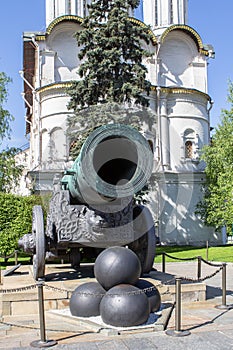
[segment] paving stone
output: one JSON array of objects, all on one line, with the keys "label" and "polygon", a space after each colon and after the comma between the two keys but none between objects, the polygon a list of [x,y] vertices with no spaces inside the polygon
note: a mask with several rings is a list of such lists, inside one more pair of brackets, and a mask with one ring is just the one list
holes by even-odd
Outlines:
[{"label": "paving stone", "polygon": [[158,349],[157,345],[156,345],[152,343],[150,338],[147,338],[142,336],[141,338],[133,338],[135,337],[124,339],[123,341],[127,348],[131,350],[139,349],[148,350],[154,349]]},{"label": "paving stone", "polygon": [[233,349],[233,338],[231,338],[227,337],[223,332],[216,331],[218,332],[206,332],[203,334],[199,334],[200,337],[203,338],[203,341],[207,341],[217,348],[222,350],[226,350]]},{"label": "paving stone", "polygon": [[97,345],[99,350],[119,350],[117,349],[124,350],[128,350],[129,348],[124,343],[124,341],[120,340],[107,340],[105,341],[98,342],[96,343]]}]

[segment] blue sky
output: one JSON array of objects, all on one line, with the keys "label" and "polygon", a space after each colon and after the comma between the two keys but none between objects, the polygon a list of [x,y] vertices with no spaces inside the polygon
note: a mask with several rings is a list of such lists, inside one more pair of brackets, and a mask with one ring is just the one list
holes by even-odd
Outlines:
[{"label": "blue sky", "polygon": [[[12,130],[12,135],[11,140],[6,143],[10,146],[20,146],[26,143],[28,139],[24,138],[25,130],[24,114],[25,115],[24,103],[21,96],[23,86],[21,77],[18,72],[22,69],[22,61],[23,57],[22,46],[22,33],[25,31],[41,31],[45,30],[45,0],[9,0],[5,1],[1,0],[1,13],[0,30],[1,34],[0,57],[0,71],[3,71],[13,79],[13,83],[9,85],[9,96],[8,101],[5,107],[15,116],[15,122],[11,124]],[[233,0],[227,0],[217,1],[209,0],[189,0],[188,20],[188,24],[198,32],[204,43],[213,45],[216,53],[215,59],[210,59],[208,72],[209,82],[208,93],[214,101],[214,105],[211,111],[211,125],[215,127],[218,123],[222,108],[228,108],[227,98],[228,88],[228,80],[233,80],[233,42],[231,34],[233,31],[233,22],[232,18],[233,8]]]}]

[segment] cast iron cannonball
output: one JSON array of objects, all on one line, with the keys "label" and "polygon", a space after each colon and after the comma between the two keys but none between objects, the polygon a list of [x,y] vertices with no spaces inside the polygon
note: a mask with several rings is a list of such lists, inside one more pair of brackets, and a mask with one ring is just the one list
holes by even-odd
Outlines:
[{"label": "cast iron cannonball", "polygon": [[137,326],[146,322],[149,316],[150,312],[149,302],[147,297],[144,292],[134,286],[127,284],[121,284],[114,287],[107,291],[100,304],[100,314],[103,321],[107,324],[112,325],[118,327],[124,327]]},{"label": "cast iron cannonball", "polygon": [[141,274],[141,265],[139,260],[136,254],[131,250],[124,247],[115,246],[105,249],[97,258],[95,262],[94,269],[94,273],[97,280],[103,287],[107,290],[118,284],[135,284],[139,278]]},{"label": "cast iron cannonball", "polygon": [[161,305],[161,298],[160,294],[158,290],[152,283],[148,281],[143,279],[139,279],[135,285],[138,288],[142,290],[145,289],[149,288],[151,289],[147,290],[144,291],[149,300],[150,308],[150,312],[155,312],[159,310]]},{"label": "cast iron cannonball", "polygon": [[71,314],[78,317],[84,317],[99,316],[100,314],[99,306],[103,296],[106,292],[102,286],[97,282],[89,282],[81,285],[76,288],[73,292],[70,301],[69,305]]}]

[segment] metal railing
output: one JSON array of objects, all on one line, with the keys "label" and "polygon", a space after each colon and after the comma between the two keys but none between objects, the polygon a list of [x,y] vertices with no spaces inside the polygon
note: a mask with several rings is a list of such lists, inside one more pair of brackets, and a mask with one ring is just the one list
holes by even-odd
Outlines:
[{"label": "metal railing", "polygon": [[[162,251],[162,272],[166,274],[166,257],[169,257],[171,259],[183,261],[190,261],[197,260],[197,279],[192,278],[188,277],[177,277],[176,280],[175,304],[175,330],[170,330],[166,331],[166,335],[177,336],[185,336],[190,334],[190,331],[181,331],[181,285],[182,281],[186,281],[194,283],[202,282],[213,277],[222,271],[222,304],[216,306],[216,308],[225,310],[229,309],[226,302],[226,271],[227,263],[213,263],[204,259],[200,256],[193,257],[189,258],[178,258],[170,255]],[[201,277],[202,273],[202,262],[210,266],[218,268],[216,271],[211,274]],[[208,258],[208,253],[207,256]]]},{"label": "metal railing", "polygon": [[[222,270],[222,281],[221,285],[222,289],[222,304],[217,306],[217,308],[224,309],[229,309],[226,303],[226,270],[227,264],[225,263],[218,264],[212,263],[199,256],[190,259],[178,259],[186,261],[189,260],[198,260],[198,265],[197,280],[189,277],[174,277],[164,282],[158,284],[153,288],[158,288],[162,286],[167,285],[167,289],[160,295],[170,294],[169,286],[175,282],[175,330],[167,330],[166,334],[173,336],[185,336],[191,333],[187,330],[182,330],[182,321],[181,323],[182,313],[181,301],[182,299],[182,291],[181,289],[182,281],[196,282],[200,282],[205,280],[214,276]],[[38,288],[38,303],[40,326],[40,339],[32,342],[30,346],[37,347],[46,347],[55,345],[56,341],[46,339],[45,313],[44,308],[44,297],[43,288],[50,289],[56,291],[67,293],[67,297],[69,297],[73,291],[67,289],[55,287],[51,285],[47,284],[42,279],[37,281],[37,283],[23,287],[11,289],[0,289],[0,294],[5,293],[9,293],[22,292],[33,289]],[[203,262],[214,267],[218,267],[218,269],[212,274],[201,277],[201,263]],[[165,260],[165,255],[176,260],[179,258],[171,256],[163,252],[162,267],[164,273],[166,269]],[[147,291],[151,291],[152,286],[138,291],[137,293],[143,293]],[[134,295],[136,292],[128,292]],[[22,327],[26,327],[23,324]],[[87,294],[83,292],[82,294]],[[3,321],[1,323],[5,324]],[[21,326],[17,325],[19,327]]]}]

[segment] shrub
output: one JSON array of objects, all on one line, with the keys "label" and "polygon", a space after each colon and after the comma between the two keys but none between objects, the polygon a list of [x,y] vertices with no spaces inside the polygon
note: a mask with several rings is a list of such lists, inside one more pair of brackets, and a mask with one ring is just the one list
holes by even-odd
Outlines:
[{"label": "shrub", "polygon": [[26,197],[3,193],[0,192],[0,252],[1,255],[8,255],[12,253],[18,246],[18,239],[27,233],[31,232],[32,226],[32,209],[34,205],[41,204],[41,197],[34,195]]}]

